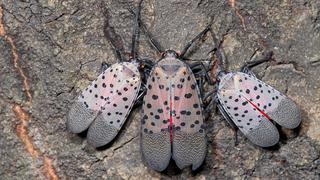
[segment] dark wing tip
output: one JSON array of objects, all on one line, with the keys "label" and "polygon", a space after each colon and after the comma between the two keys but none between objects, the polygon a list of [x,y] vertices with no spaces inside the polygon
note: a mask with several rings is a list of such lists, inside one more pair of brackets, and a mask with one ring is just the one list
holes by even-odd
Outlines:
[{"label": "dark wing tip", "polygon": [[195,170],[201,166],[205,158],[207,150],[207,145],[205,135],[204,133],[193,133],[175,132],[173,142],[173,158],[180,169],[182,169],[188,166],[192,165],[192,170]]},{"label": "dark wing tip", "polygon": [[247,134],[246,135],[251,142],[259,146],[264,147],[268,147],[276,145],[279,141],[279,137],[280,139],[279,133],[277,129],[267,118],[263,118],[263,119],[256,128],[252,130]]},{"label": "dark wing tip", "polygon": [[280,125],[286,128],[293,129],[297,127],[298,127],[301,122],[301,114],[298,106],[290,99],[286,97],[282,100],[281,101],[278,106],[274,111],[270,113],[270,117]]},{"label": "dark wing tip", "polygon": [[89,129],[88,132],[87,136],[87,140],[89,144],[95,147],[100,147],[105,145],[111,142],[115,137],[118,134],[119,130],[115,127],[111,125],[103,118],[103,114],[100,114],[92,124]]},{"label": "dark wing tip", "polygon": [[171,153],[170,134],[167,132],[160,132],[162,133],[157,133],[149,134],[143,133],[141,139],[141,148],[144,159],[149,166],[153,169],[160,172],[166,169],[170,161],[171,157]]},{"label": "dark wing tip", "polygon": [[67,116],[67,129],[73,133],[78,133],[82,132],[88,128],[91,123],[95,118],[97,114],[98,113],[85,107],[83,103],[79,102],[75,102],[70,109]]}]

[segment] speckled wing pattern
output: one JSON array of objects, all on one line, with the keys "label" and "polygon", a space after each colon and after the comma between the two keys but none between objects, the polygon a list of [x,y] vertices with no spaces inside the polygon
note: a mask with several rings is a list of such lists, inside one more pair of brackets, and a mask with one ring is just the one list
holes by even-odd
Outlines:
[{"label": "speckled wing pattern", "polygon": [[206,151],[206,142],[203,123],[202,107],[202,103],[199,97],[199,92],[195,78],[192,72],[186,64],[179,60],[174,58],[166,58],[159,61],[152,70],[147,83],[147,93],[144,99],[143,109],[142,132],[141,146],[143,155],[149,166],[158,171],[162,171],[167,167],[172,156],[179,168],[183,168],[187,166],[193,165],[193,169],[197,169],[202,163],[205,157]]},{"label": "speckled wing pattern", "polygon": [[173,158],[180,169],[181,169],[187,166],[192,165],[192,169],[195,170],[202,164],[206,154],[206,143],[204,125],[204,118],[202,110],[202,102],[199,96],[199,92],[198,88],[197,83],[193,74],[189,67],[185,64],[180,61],[181,65],[172,81],[174,86],[172,89],[173,94],[172,97],[173,120],[174,124],[173,131],[173,140],[172,144]]},{"label": "speckled wing pattern", "polygon": [[257,145],[264,147],[275,145],[279,140],[279,135],[278,131],[272,122],[273,121],[277,122],[278,124],[287,128],[295,128],[301,123],[301,117],[299,109],[295,103],[290,99],[272,87],[253,76],[239,72],[229,73],[221,78],[217,94],[219,101],[228,115],[250,141]]},{"label": "speckled wing pattern", "polygon": [[141,148],[143,156],[148,165],[152,168],[158,171],[164,170],[168,165],[170,161],[171,157],[170,131],[168,130],[170,122],[170,96],[168,92],[170,88],[170,81],[168,81],[167,76],[160,66],[157,63],[151,71],[150,76],[147,82],[147,92],[144,98],[143,105],[143,114],[141,134]]},{"label": "speckled wing pattern", "polygon": [[140,75],[137,64],[132,62],[120,62],[122,63],[117,63],[108,68],[94,80],[90,86],[83,91],[71,108],[68,114],[67,126],[72,133],[79,133],[89,128],[87,136],[88,136],[88,142],[96,147],[102,146],[110,142],[115,137],[125,121],[137,97],[141,84]]}]

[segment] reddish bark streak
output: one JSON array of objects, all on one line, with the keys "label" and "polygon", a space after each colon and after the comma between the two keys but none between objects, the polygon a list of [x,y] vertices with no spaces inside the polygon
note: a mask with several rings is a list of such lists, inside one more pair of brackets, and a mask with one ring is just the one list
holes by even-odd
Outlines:
[{"label": "reddish bark streak", "polygon": [[[20,123],[16,127],[16,131],[17,135],[22,142],[26,149],[29,154],[34,158],[40,159],[43,161],[44,171],[45,175],[50,179],[56,180],[59,178],[56,174],[55,169],[52,164],[52,161],[42,153],[39,150],[34,144],[32,139],[29,135],[28,129],[28,125],[31,120],[31,116],[23,109],[23,106],[17,104],[13,104],[12,109],[15,115],[15,117]],[[3,21],[3,9],[0,5],[0,37],[4,38],[11,47],[11,51],[13,56],[13,62],[15,70],[17,71],[22,80],[23,84],[23,89],[25,92],[27,100],[25,106],[29,107],[32,103],[32,96],[30,90],[30,86],[28,78],[26,75],[19,62],[19,57],[17,49],[13,40],[10,36],[6,34]]]},{"label": "reddish bark streak", "polygon": [[239,10],[237,9],[235,5],[236,1],[234,0],[228,0],[228,2],[230,6],[230,7],[234,9],[236,14],[239,18],[241,22],[242,27],[245,29],[246,29],[244,17],[240,14]]},{"label": "reddish bark streak", "polygon": [[26,149],[33,158],[38,158],[39,154],[38,150],[35,147],[32,141],[32,139],[28,134],[28,124],[31,119],[28,113],[24,111],[20,105],[14,104],[12,108],[13,111],[17,119],[20,120],[20,124],[18,126],[17,124],[16,131],[17,135],[24,144],[26,148]]},{"label": "reddish bark streak", "polygon": [[59,178],[56,174],[55,169],[52,164],[52,160],[49,158],[45,156],[44,155],[44,160],[43,158],[44,164],[44,171],[45,171],[48,178],[52,180],[58,180]]}]

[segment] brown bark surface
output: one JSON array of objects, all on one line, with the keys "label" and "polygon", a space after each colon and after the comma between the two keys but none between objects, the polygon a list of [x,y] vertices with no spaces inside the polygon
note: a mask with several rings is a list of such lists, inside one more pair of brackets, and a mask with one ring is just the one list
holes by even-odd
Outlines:
[{"label": "brown bark surface", "polygon": [[[275,62],[253,69],[258,77],[293,99],[301,107],[302,117],[302,126],[294,131],[282,129],[280,145],[269,149],[262,149],[251,143],[239,132],[239,144],[235,147],[233,131],[219,113],[212,114],[208,120],[208,153],[203,167],[199,171],[192,173],[189,167],[181,171],[173,164],[165,172],[159,173],[148,168],[141,158],[139,145],[140,115],[141,107],[134,109],[119,135],[112,144],[100,149],[95,149],[88,145],[84,134],[77,135],[66,131],[66,115],[70,106],[79,93],[100,73],[101,62],[116,63],[117,59],[103,32],[105,17],[103,13],[103,5],[109,8],[111,17],[110,22],[123,39],[126,48],[129,53],[133,22],[133,16],[126,8],[136,6],[138,1],[112,1],[86,0],[82,1],[42,0],[32,0],[18,1],[2,0],[0,10],[0,179],[165,179],[169,178],[180,179],[191,178],[195,179],[248,178],[277,179],[283,178],[292,179],[319,179],[320,173],[320,16],[320,2],[316,0],[269,1],[265,0],[253,1],[246,0],[238,1],[202,0],[194,1],[180,0],[168,1],[144,0],[141,18],[165,49],[182,50],[183,46],[205,27],[214,16],[213,29],[218,39],[225,39],[222,45],[227,58],[229,70],[237,71],[253,54],[268,50],[273,50]],[[209,34],[204,42],[190,54],[190,59],[208,58],[207,52],[213,48],[212,38]],[[151,48],[145,36],[140,34],[139,56],[158,59],[159,55]]]}]

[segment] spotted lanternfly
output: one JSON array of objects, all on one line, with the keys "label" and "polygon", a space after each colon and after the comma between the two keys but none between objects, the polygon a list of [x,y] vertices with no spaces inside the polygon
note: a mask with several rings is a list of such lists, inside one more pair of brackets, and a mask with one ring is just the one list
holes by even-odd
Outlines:
[{"label": "spotted lanternfly", "polygon": [[68,116],[68,127],[72,133],[79,133],[85,130],[89,127],[88,134],[88,142],[94,146],[97,147],[107,144],[117,135],[128,115],[138,95],[139,89],[140,91],[141,81],[140,74],[138,70],[138,63],[126,62],[120,62],[122,63],[117,63],[108,68],[101,74],[98,77],[78,98],[70,110]]},{"label": "spotted lanternfly", "polygon": [[164,51],[160,45],[152,36],[141,21],[141,27],[145,34],[149,39],[154,48],[162,55],[161,59],[155,64],[150,72],[146,87],[148,91],[144,97],[142,110],[143,114],[141,126],[141,149],[143,158],[148,165],[153,169],[158,171],[162,171],[166,169],[172,157],[179,169],[192,165],[192,169],[195,170],[202,165],[205,158],[207,146],[206,142],[205,125],[204,120],[206,116],[205,111],[208,109],[203,109],[202,100],[203,88],[201,82],[210,79],[207,75],[208,71],[201,62],[197,62],[190,64],[186,63],[187,57],[185,56],[192,44],[200,39],[211,29],[212,21],[208,26],[187,44],[180,54],[172,50],[168,50]]},{"label": "spotted lanternfly", "polygon": [[150,76],[147,82],[147,93],[144,98],[143,107],[142,134],[141,145],[143,154],[148,164],[154,169],[160,171],[164,170],[167,166],[171,158],[176,162],[177,166],[181,169],[192,164],[192,169],[197,169],[202,163],[205,157],[206,151],[206,143],[204,125],[204,119],[202,109],[202,104],[197,83],[192,71],[187,64],[179,59],[176,52],[169,50],[164,54],[162,59],[155,65],[151,71]]},{"label": "spotted lanternfly", "polygon": [[243,134],[253,143],[262,147],[268,147],[277,144],[279,140],[279,133],[273,122],[275,122],[286,128],[292,129],[297,127],[301,121],[300,111],[297,105],[289,98],[274,88],[258,79],[255,76],[249,69],[249,68],[271,59],[272,53],[269,53],[267,57],[261,60],[252,62],[246,65],[242,68],[242,72],[228,72],[221,71],[218,75],[217,95],[218,107],[220,111],[228,121],[238,127]]},{"label": "spotted lanternfly", "polygon": [[[114,30],[107,21],[106,24],[105,34],[115,49],[120,60],[121,61],[109,67],[99,75],[97,79],[92,82],[81,94],[75,102],[68,113],[67,124],[69,130],[74,133],[79,133],[87,129],[88,129],[87,137],[89,143],[95,147],[99,147],[109,143],[118,133],[128,116],[133,106],[137,101],[139,92],[141,89],[141,76],[138,69],[142,63],[134,57],[136,56],[135,49],[138,27],[135,27],[133,35],[132,52],[130,61],[124,61],[122,57],[123,51],[122,42],[120,36],[116,34]],[[140,2],[136,19],[136,26],[138,26],[138,22],[141,6]],[[108,12],[106,10],[106,19],[109,20]]]}]

